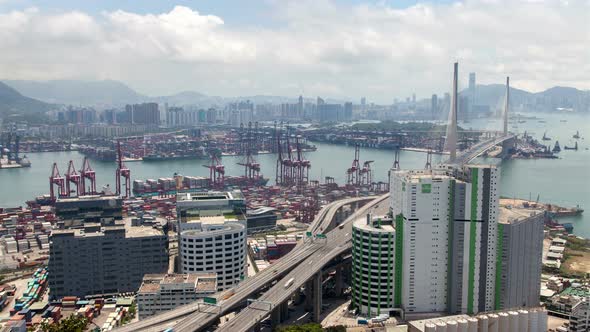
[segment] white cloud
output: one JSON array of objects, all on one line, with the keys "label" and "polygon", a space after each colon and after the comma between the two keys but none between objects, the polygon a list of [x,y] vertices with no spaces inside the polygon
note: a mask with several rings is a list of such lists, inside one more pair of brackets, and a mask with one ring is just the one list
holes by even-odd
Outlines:
[{"label": "white cloud", "polygon": [[444,5],[426,3],[403,9],[392,8],[382,4],[374,5],[343,6],[331,0],[276,1],[270,19],[281,24],[270,26],[227,26],[221,17],[198,13],[198,8],[174,7],[170,12],[157,14],[139,14],[122,11],[105,12],[96,17],[80,12],[46,13],[34,8],[0,14],[0,76],[13,79],[108,78],[121,80],[146,93],[163,94],[190,89],[221,95],[244,95],[264,93],[295,95],[304,92],[310,96],[350,97],[356,99],[363,95],[382,103],[416,92],[424,96],[449,90],[452,62],[459,61],[464,86],[468,71],[477,71],[479,82],[500,83],[505,75],[511,75],[514,86],[537,91],[555,85],[568,85],[590,90],[590,3],[586,1],[552,1],[470,0]]}]

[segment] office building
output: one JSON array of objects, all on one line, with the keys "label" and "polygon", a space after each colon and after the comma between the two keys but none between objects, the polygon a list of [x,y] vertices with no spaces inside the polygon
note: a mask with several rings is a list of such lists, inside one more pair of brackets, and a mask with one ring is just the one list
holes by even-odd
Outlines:
[{"label": "office building", "polygon": [[395,230],[391,220],[374,220],[371,215],[367,215],[365,219],[359,219],[354,222],[352,234],[352,253],[353,257],[351,282],[352,286],[352,305],[358,309],[360,314],[372,317],[389,313],[396,308],[394,294],[394,287],[396,283],[395,268]]},{"label": "office building", "polygon": [[187,193],[177,195],[177,206],[179,241],[180,269],[182,273],[217,273],[217,289],[222,290],[232,287],[245,278],[247,222],[244,215],[245,203],[240,191],[229,192]]},{"label": "office building", "polygon": [[132,226],[132,220],[115,221],[113,226],[104,226],[98,223],[86,223],[83,228],[53,230],[50,239],[50,257],[48,267],[49,274],[48,279],[51,298],[59,298],[65,296],[75,296],[82,297],[90,295],[106,295],[137,291],[145,274],[166,273],[168,265],[167,237],[160,228],[152,226]]},{"label": "office building", "polygon": [[262,207],[252,210],[247,210],[246,214],[247,224],[247,230],[248,234],[250,234],[262,231],[274,229],[276,225],[277,218],[276,209],[271,207]]},{"label": "office building", "polygon": [[214,274],[200,273],[192,274],[149,274],[144,276],[142,283],[136,295],[136,299],[139,318],[140,319],[166,311],[171,310],[179,306],[191,303],[198,299],[212,295],[217,291],[217,276]]}]

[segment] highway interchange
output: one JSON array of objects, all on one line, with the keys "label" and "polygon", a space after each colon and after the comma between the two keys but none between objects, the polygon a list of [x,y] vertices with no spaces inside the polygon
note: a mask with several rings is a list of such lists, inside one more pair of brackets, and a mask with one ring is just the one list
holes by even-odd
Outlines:
[{"label": "highway interchange", "polygon": [[[290,252],[271,266],[252,277],[248,278],[232,289],[217,293],[214,297],[218,300],[219,307],[206,307],[202,303],[196,302],[168,311],[116,329],[116,331],[126,332],[137,331],[161,331],[174,326],[174,331],[189,330],[196,330],[209,325],[222,315],[228,312],[233,308],[246,301],[248,297],[257,292],[295,267],[313,253],[325,246],[326,241],[306,239]],[[318,214],[308,229],[313,233],[318,233],[326,229],[332,222],[338,209],[345,205],[360,201],[370,200],[375,197],[360,197],[346,199],[333,202],[325,206]],[[331,239],[328,233],[327,240]]]}]

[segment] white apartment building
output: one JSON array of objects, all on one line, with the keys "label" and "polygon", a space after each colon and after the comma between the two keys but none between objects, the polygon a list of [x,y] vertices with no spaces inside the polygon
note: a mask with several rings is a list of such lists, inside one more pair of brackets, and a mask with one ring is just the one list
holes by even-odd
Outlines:
[{"label": "white apartment building", "polygon": [[493,310],[495,302],[497,222],[499,194],[499,170],[492,166],[469,166],[459,170],[453,168],[432,170],[391,171],[391,208],[395,220],[396,246],[395,276],[399,278],[395,282],[396,304],[408,313],[426,313],[443,312],[472,314],[477,312]]}]

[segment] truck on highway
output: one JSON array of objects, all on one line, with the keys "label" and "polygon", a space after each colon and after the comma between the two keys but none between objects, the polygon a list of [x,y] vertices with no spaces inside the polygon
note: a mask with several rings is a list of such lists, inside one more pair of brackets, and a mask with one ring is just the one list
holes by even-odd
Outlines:
[{"label": "truck on highway", "polygon": [[285,283],[284,288],[286,289],[290,287],[293,283],[295,279],[296,278],[291,278]]},{"label": "truck on highway", "polygon": [[235,294],[235,288],[234,290],[233,288],[229,290],[223,295],[222,300],[226,300],[228,299]]}]

